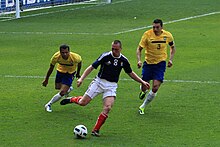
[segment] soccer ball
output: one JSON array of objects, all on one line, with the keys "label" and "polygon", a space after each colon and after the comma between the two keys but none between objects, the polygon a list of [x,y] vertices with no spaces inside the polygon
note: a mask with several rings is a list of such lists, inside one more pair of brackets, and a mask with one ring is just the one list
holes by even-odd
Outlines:
[{"label": "soccer ball", "polygon": [[85,138],[88,132],[86,127],[83,125],[78,125],[74,128],[73,132],[75,137],[78,138]]}]

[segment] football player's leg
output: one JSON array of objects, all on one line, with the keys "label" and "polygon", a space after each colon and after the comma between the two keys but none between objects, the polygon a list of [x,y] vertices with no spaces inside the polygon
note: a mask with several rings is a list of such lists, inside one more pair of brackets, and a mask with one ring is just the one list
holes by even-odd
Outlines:
[{"label": "football player's leg", "polygon": [[79,105],[84,106],[88,104],[91,100],[101,92],[99,85],[95,82],[93,81],[88,88],[84,95],[85,96],[79,96],[65,99],[60,102],[61,105],[65,105],[71,103],[75,103]]},{"label": "football player's leg", "polygon": [[166,62],[164,61],[161,62],[155,65],[150,68],[152,72],[152,74],[153,84],[152,89],[147,96],[148,97],[144,100],[143,104],[139,107],[139,112],[140,114],[144,114],[144,109],[146,106],[148,104],[153,100],[156,95],[157,92],[160,86],[163,81],[164,77],[164,73],[166,68]]},{"label": "football player's leg", "polygon": [[[147,63],[145,62],[144,62],[142,70],[142,79],[147,82],[150,82],[151,76],[151,69]],[[149,89],[147,89],[143,87],[142,88],[142,84],[140,87],[141,93],[140,91],[139,97],[141,100],[144,99],[148,90]]]},{"label": "football player's leg", "polygon": [[[47,104],[45,104],[45,110],[48,112],[52,112],[51,105],[52,107],[52,104],[59,100],[62,96],[61,97],[60,92],[59,92],[53,96]],[[61,83],[55,83],[55,89],[58,89],[58,91],[61,87]]]},{"label": "football player's leg", "polygon": [[68,97],[70,92],[73,90],[72,83],[73,82],[75,73],[71,74],[67,74],[63,80],[63,83],[69,86],[69,88],[65,95],[66,99]]},{"label": "football player's leg", "polygon": [[92,135],[97,136],[99,136],[99,131],[101,127],[105,122],[108,117],[108,114],[113,106],[115,98],[114,96],[111,96],[104,98],[103,103],[103,110],[99,116],[94,127],[92,131]]},{"label": "football player's leg", "polygon": [[145,108],[146,105],[151,102],[156,95],[156,93],[158,90],[160,86],[161,82],[157,80],[153,80],[153,86],[152,90],[148,93],[147,97],[144,101],[142,105],[141,104],[140,108]]}]

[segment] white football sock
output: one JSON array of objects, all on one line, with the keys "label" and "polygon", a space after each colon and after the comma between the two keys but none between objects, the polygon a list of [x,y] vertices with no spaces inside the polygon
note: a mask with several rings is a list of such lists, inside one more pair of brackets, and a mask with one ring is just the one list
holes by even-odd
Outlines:
[{"label": "white football sock", "polygon": [[70,93],[73,89],[73,87],[71,85],[67,92],[68,93]]},{"label": "white football sock", "polygon": [[57,93],[57,94],[53,96],[51,100],[46,104],[48,104],[52,105],[54,103],[60,100],[62,96],[61,97],[60,93]]},{"label": "white football sock", "polygon": [[151,102],[156,95],[156,93],[152,92],[152,89],[148,94],[142,105],[141,104],[140,108],[145,108],[147,104]]},{"label": "white football sock", "polygon": [[67,97],[69,94],[73,89],[73,87],[71,85],[70,87],[65,95]]}]

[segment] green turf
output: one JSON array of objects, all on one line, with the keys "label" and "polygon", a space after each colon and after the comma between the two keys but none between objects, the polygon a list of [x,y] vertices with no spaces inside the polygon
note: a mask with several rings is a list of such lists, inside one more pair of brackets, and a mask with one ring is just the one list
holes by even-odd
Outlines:
[{"label": "green turf", "polygon": [[[102,110],[101,95],[94,99],[90,104],[85,107],[74,105],[61,106],[57,103],[53,105],[53,113],[44,112],[44,105],[57,92],[54,88],[54,81],[55,71],[51,76],[48,87],[42,87],[41,83],[49,67],[49,61],[53,53],[57,51],[60,44],[65,43],[69,44],[72,51],[80,54],[83,59],[82,71],[96,59],[102,52],[110,50],[111,42],[115,39],[120,39],[123,44],[123,54],[128,57],[134,71],[140,75],[142,71],[136,68],[136,48],[145,29],[119,34],[115,33],[151,25],[153,18],[161,18],[166,22],[203,14],[220,11],[220,2],[216,0],[191,0],[182,2],[174,0],[165,1],[161,0],[132,0],[114,4],[74,9],[81,6],[72,6],[66,7],[66,11],[59,12],[61,8],[44,10],[25,13],[21,13],[22,19],[0,22],[0,88],[1,92],[0,115],[0,146],[58,146],[138,146],[212,146],[220,146],[220,102],[219,98],[220,78],[219,43],[220,21],[219,23],[220,13],[213,15],[167,24],[163,27],[172,33],[175,39],[177,50],[174,60],[174,66],[166,71],[165,81],[154,100],[146,109],[145,115],[141,116],[137,113],[138,108],[142,101],[138,99],[139,84],[131,80],[120,80],[116,100],[108,119],[102,128],[100,138],[93,138],[90,134],[98,115]],[[83,124],[87,126],[89,133],[85,140],[73,139],[73,127],[79,124]],[[71,95],[82,95],[91,81],[99,70],[95,70],[84,82],[81,88],[76,88],[76,82],[72,83],[75,88]],[[33,17],[29,15],[50,11],[51,13]],[[128,79],[130,78],[122,71],[121,78]],[[133,19],[136,15],[137,19]]]}]

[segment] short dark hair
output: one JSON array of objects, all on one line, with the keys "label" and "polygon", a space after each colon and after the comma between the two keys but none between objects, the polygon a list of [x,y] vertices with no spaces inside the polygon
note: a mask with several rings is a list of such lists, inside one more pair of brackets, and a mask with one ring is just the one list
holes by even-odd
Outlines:
[{"label": "short dark hair", "polygon": [[120,48],[122,48],[122,44],[120,40],[115,40],[114,39],[113,44],[120,44]]},{"label": "short dark hair", "polygon": [[63,43],[60,47],[60,52],[62,48],[63,49],[68,49],[69,52],[70,48],[68,45],[64,44]]},{"label": "short dark hair", "polygon": [[163,21],[160,19],[156,19],[152,22],[155,23],[160,23],[161,27],[163,27]]}]

